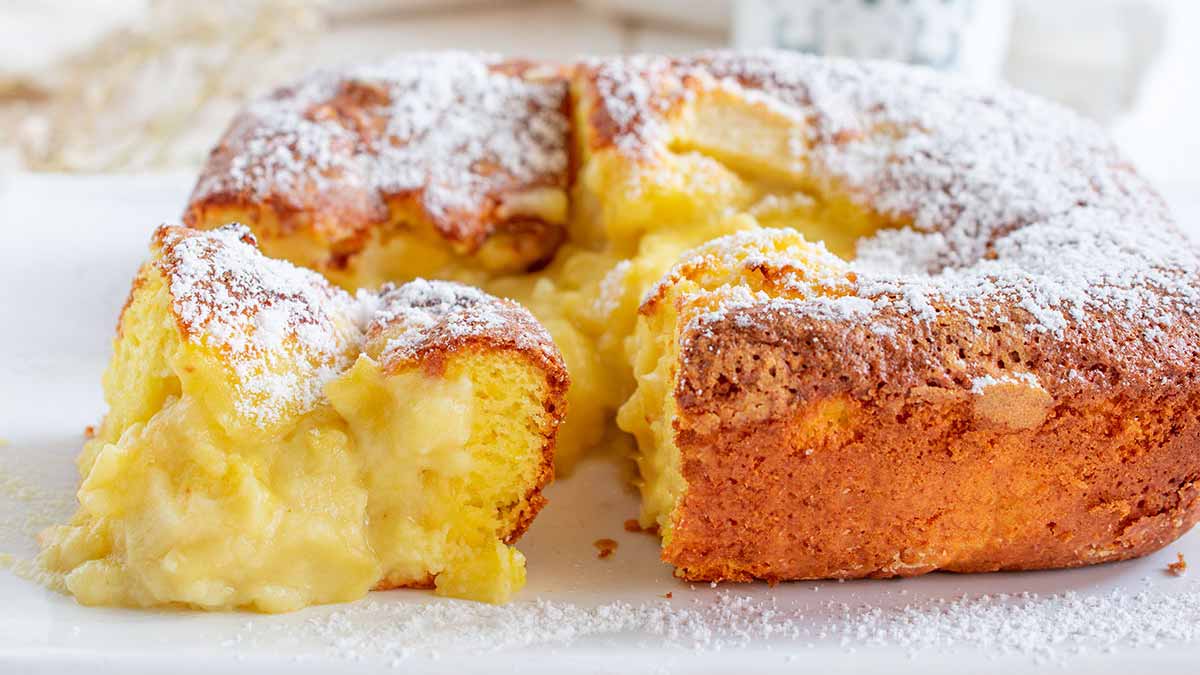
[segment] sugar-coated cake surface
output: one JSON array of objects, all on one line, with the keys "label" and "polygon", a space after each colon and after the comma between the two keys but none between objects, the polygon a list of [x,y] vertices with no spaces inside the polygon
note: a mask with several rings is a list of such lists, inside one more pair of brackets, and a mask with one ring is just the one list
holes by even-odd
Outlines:
[{"label": "sugar-coated cake surface", "polygon": [[[248,228],[235,224],[211,231],[162,226],[153,236],[150,259],[140,270],[123,313],[104,385],[110,412],[79,458],[79,510],[72,521],[43,533],[41,561],[82,604],[291,611],[307,605],[352,600],[374,588],[431,587],[443,595],[503,603],[524,584],[524,557],[513,545],[546,501],[540,491],[551,480],[554,442],[565,407],[566,374],[559,354],[528,313],[513,303],[450,283],[420,281],[352,297],[313,272],[261,255]],[[430,303],[464,298],[483,321],[467,320]]]},{"label": "sugar-coated cake surface", "polygon": [[[611,419],[637,439],[644,526],[657,525],[664,537],[664,558],[690,579],[852,577],[1079,565],[1145,554],[1178,536],[1197,520],[1200,385],[1196,380],[1200,262],[1161,201],[1097,126],[1058,106],[1003,87],[984,87],[899,65],[822,59],[790,53],[729,51],[681,57],[649,56],[592,59],[550,70],[570,90],[557,142],[571,154],[562,175],[563,203],[560,238],[546,230],[467,253],[447,239],[395,238],[363,245],[354,265],[329,265],[338,249],[320,241],[277,247],[278,254],[321,271],[346,288],[432,275],[472,282],[529,306],[559,346],[573,377],[563,465],[603,437]],[[273,234],[277,219],[268,199],[250,199],[249,221],[256,233]],[[222,212],[202,213],[206,199],[193,199],[191,225],[215,227]],[[313,233],[319,209],[301,207],[292,220],[298,233]],[[322,190],[333,195],[356,195],[357,183],[330,175]],[[229,173],[217,153],[200,182]],[[400,171],[435,172],[410,159]],[[447,127],[442,143],[468,136]],[[458,307],[458,295],[431,306]]]},{"label": "sugar-coated cake surface", "polygon": [[323,385],[349,366],[359,335],[352,298],[313,272],[283,261],[264,258],[256,249],[256,241],[249,228],[235,223],[202,237],[182,228],[161,228],[155,232],[155,244],[162,253],[154,264],[167,281],[172,302],[171,308],[183,337],[214,351],[234,372],[237,384],[237,411],[250,419],[277,420],[286,413],[307,412],[319,401]]},{"label": "sugar-coated cake surface", "polygon": [[[383,244],[398,236],[449,242],[457,252],[476,256],[489,240],[500,250],[481,256],[500,267],[528,265],[546,257],[562,237],[568,167],[565,81],[555,71],[526,62],[504,61],[489,55],[445,52],[407,56],[375,65],[321,72],[254,102],[239,115],[213,153],[194,190],[185,222],[194,225],[242,216],[270,229],[259,233],[268,251],[309,252],[305,262],[332,272],[358,263],[357,254],[370,243]],[[320,256],[313,246],[335,249]]]},{"label": "sugar-coated cake surface", "polygon": [[1146,330],[1162,328],[1172,312],[1194,312],[1198,293],[1194,279],[1197,258],[1175,227],[1161,199],[1118,153],[1100,129],[1065,109],[1021,93],[978,87],[927,71],[889,64],[826,60],[794,54],[728,52],[692,58],[642,57],[597,63],[587,72],[596,96],[591,118],[594,147],[613,146],[632,160],[648,163],[676,140],[671,113],[705,89],[728,89],[755,105],[769,106],[798,121],[790,147],[797,170],[816,193],[848,193],[854,202],[875,213],[885,225],[879,232],[858,242],[857,269],[863,278],[860,294],[895,310],[932,320],[934,299],[970,311],[999,303],[1020,305],[1030,314],[1024,322],[1032,330],[1055,332],[1091,313],[1119,311]]},{"label": "sugar-coated cake surface", "polygon": [[391,367],[410,361],[424,362],[430,352],[456,350],[473,343],[482,343],[491,348],[509,348],[534,357],[540,354],[547,369],[558,368],[560,358],[550,335],[525,309],[513,301],[497,299],[474,287],[458,283],[417,279],[399,286],[388,285],[373,297],[372,317],[366,328],[367,343],[383,339],[378,358]]}]

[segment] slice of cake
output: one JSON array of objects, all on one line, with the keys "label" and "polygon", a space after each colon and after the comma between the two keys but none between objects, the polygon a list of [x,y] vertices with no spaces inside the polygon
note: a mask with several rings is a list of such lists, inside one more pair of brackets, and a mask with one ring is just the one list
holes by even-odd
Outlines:
[{"label": "slice of cake", "polygon": [[364,352],[346,374],[325,387],[330,401],[348,425],[363,467],[363,485],[370,496],[366,508],[367,536],[384,569],[378,588],[433,585],[448,595],[501,602],[524,584],[524,557],[508,543],[520,537],[545,501],[540,489],[552,478],[554,438],[565,411],[566,370],[549,336],[524,308],[462,284],[417,280],[399,287],[384,288],[365,333]]},{"label": "slice of cake", "polygon": [[685,580],[737,581],[910,576],[937,570],[972,572],[1068,567],[1135,557],[1162,547],[1194,525],[1197,488],[1187,471],[1193,435],[1170,435],[1192,400],[1155,380],[1144,398],[1112,386],[1086,393],[1077,374],[1068,388],[1036,366],[1039,346],[997,323],[969,324],[987,314],[963,312],[944,298],[935,298],[936,319],[913,325],[922,295],[900,285],[886,287],[862,268],[842,261],[791,230],[763,230],[724,237],[694,251],[648,294],[640,309],[633,364],[639,387],[619,413],[619,424],[638,438],[643,507],[640,524],[661,532],[664,557]]},{"label": "slice of cake", "polygon": [[358,598],[374,587],[433,586],[442,594],[501,603],[524,583],[523,557],[510,546],[544,503],[539,491],[550,479],[555,432],[563,413],[565,370],[546,333],[518,306],[457,285],[423,282],[353,298],[314,273],[261,256],[248,229],[235,225],[208,232],[160,227],[119,321],[113,359],[103,380],[110,413],[80,456],[79,510],[71,523],[44,532],[42,562],[81,603],[147,606],[174,604],[213,609],[241,607],[271,612]]},{"label": "slice of cake", "polygon": [[[658,530],[663,539],[664,559],[675,564],[685,578],[709,579],[745,578],[736,574],[697,574],[681,562],[679,551],[709,550],[723,542],[712,537],[713,532],[727,532],[723,506],[705,498],[698,485],[689,484],[688,475],[708,475],[708,468],[697,463],[710,447],[715,452],[728,439],[717,435],[716,417],[710,414],[695,421],[678,407],[684,370],[699,365],[699,358],[715,361],[736,357],[735,353],[695,353],[696,338],[712,334],[706,327],[737,308],[762,306],[768,312],[792,305],[834,306],[851,289],[849,264],[828,252],[822,244],[808,242],[798,232],[787,230],[755,230],[720,238],[693,251],[650,291],[640,309],[631,358],[638,388],[619,411],[618,424],[637,439],[642,504],[641,527]],[[770,408],[765,401],[753,401],[736,410],[738,433],[769,421]],[[741,480],[753,480],[753,471],[743,477],[731,476],[729,485],[713,487],[732,500],[752,509],[751,496],[737,486]],[[722,456],[722,461],[737,462],[744,454]],[[707,522],[713,526],[699,533],[695,527]],[[695,395],[711,395],[715,392],[700,390]]]}]

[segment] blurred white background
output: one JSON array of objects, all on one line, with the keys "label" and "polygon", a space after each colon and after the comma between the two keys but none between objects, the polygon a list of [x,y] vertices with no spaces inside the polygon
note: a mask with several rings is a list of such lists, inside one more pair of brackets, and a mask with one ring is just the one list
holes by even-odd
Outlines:
[{"label": "blurred white background", "polygon": [[[769,40],[746,28],[780,6],[792,14],[791,40],[811,39],[808,15],[796,8],[839,7],[840,14],[825,12],[825,50],[846,52],[869,47],[871,24],[853,11],[854,0],[731,0],[639,2],[635,0],[446,1],[430,0],[355,0],[343,1],[267,0],[196,2],[185,0],[0,0],[0,170],[18,170],[126,173],[195,168],[243,100],[316,66],[371,59],[406,50],[460,48],[560,59],[581,55],[655,51],[676,52]],[[1200,53],[1200,3],[1190,0],[963,0],[956,3],[974,15],[974,26],[960,36],[964,50],[986,65],[963,69],[969,76],[1000,79],[1065,103],[1104,123],[1143,171],[1161,184],[1200,187]],[[896,9],[922,5],[920,0],[874,0],[861,5]],[[888,33],[896,23],[887,17],[876,21],[876,33]]]}]

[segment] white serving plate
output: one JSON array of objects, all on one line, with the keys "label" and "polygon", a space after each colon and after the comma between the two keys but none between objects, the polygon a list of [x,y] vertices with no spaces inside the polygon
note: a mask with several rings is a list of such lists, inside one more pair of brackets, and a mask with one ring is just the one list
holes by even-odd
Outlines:
[{"label": "white serving plate", "polygon": [[[1193,668],[1200,639],[1200,571],[1179,579],[1164,572],[1178,551],[1200,566],[1200,533],[1193,532],[1158,554],[1136,561],[1067,571],[963,576],[940,574],[900,581],[814,582],[693,587],[673,579],[651,536],[624,532],[621,523],[636,514],[637,499],[623,484],[620,463],[597,457],[549,489],[550,502],[520,545],[529,559],[529,585],[507,609],[437,598],[424,591],[389,591],[349,605],[318,607],[283,616],[84,608],[9,571],[0,571],[0,672],[245,673],[308,673],[339,669],[360,672],[865,672],[1004,672],[1036,670],[1125,673],[1159,667]],[[177,217],[191,185],[191,176],[75,177],[20,175],[0,177],[0,550],[25,561],[36,551],[30,532],[72,508],[73,464],[85,425],[96,423],[103,411],[99,382],[117,314],[154,225]],[[1181,184],[1168,191],[1183,222],[1200,224],[1200,191]],[[965,608],[952,603],[961,597],[1036,592],[1024,601],[976,600]],[[597,560],[592,542],[606,536],[621,544],[611,559]],[[1075,599],[1047,597],[1071,590]],[[639,609],[610,607],[619,600]]]}]

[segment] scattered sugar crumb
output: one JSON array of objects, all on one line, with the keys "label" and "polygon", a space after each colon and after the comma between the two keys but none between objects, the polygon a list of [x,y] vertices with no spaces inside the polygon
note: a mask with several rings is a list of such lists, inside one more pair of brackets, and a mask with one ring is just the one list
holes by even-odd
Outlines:
[{"label": "scattered sugar crumb", "polygon": [[57,523],[66,521],[75,506],[74,493],[68,489],[56,490],[46,487],[43,482],[28,474],[25,467],[12,467],[0,462],[0,544],[8,549],[0,551],[0,567],[19,577],[56,590],[64,589],[61,575],[49,573],[37,562],[36,538],[39,532]]}]

